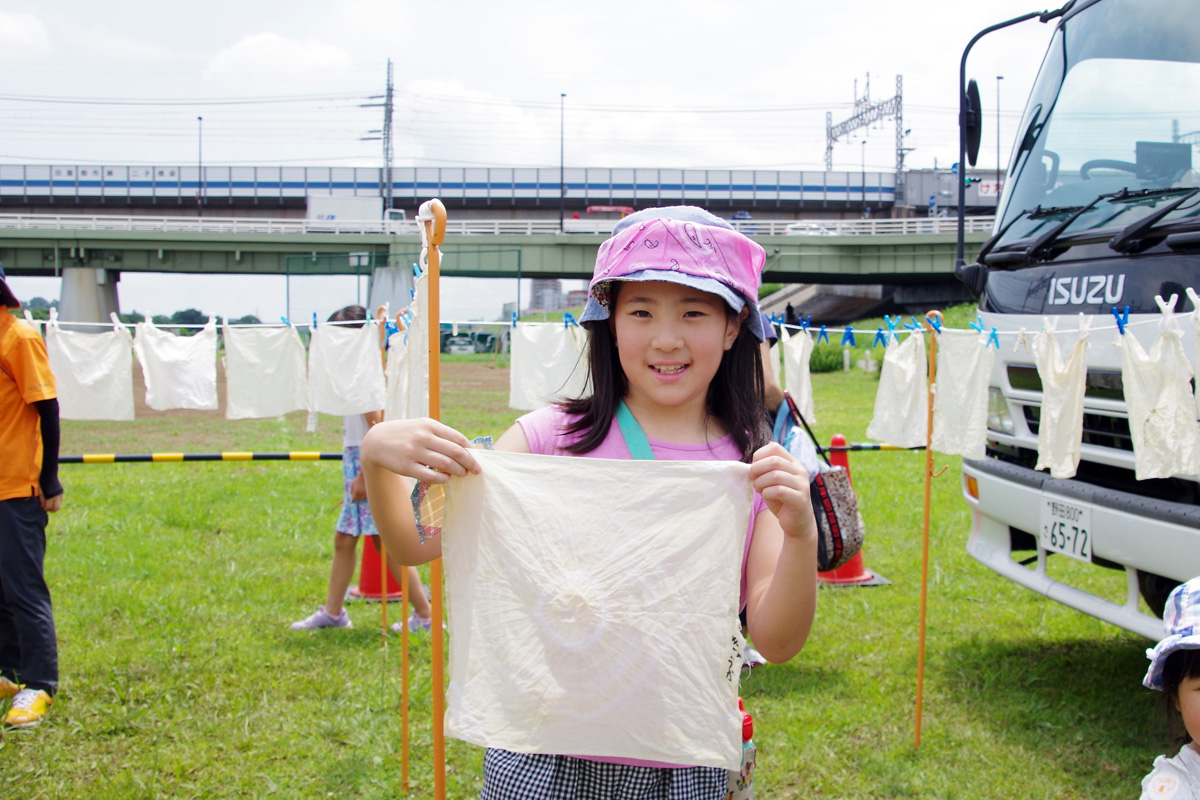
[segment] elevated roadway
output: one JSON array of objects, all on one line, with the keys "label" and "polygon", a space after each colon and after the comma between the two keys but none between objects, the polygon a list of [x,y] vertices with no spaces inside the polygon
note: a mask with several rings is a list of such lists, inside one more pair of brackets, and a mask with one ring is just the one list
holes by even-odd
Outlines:
[{"label": "elevated roadway", "polygon": [[[0,262],[11,276],[59,276],[63,277],[62,318],[102,322],[117,305],[115,285],[120,272],[307,275],[368,274],[382,267],[408,267],[419,258],[420,238],[415,222],[347,222],[252,218],[43,215],[0,214]],[[760,243],[768,254],[763,281],[786,283],[871,284],[914,286],[954,283],[955,218],[914,218],[906,219],[738,223],[743,232]],[[568,219],[568,231],[559,231],[557,220],[449,220],[444,247],[443,274],[454,277],[590,279],[596,251],[613,222]],[[991,232],[992,217],[968,218],[967,246],[976,248]],[[100,286],[101,299],[68,316],[76,294],[94,292],[93,286]]]}]

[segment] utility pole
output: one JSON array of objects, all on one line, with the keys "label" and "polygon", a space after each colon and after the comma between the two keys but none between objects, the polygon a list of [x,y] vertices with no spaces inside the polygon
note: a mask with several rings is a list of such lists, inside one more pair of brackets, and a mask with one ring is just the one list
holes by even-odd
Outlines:
[{"label": "utility pole", "polygon": [[857,80],[855,84],[855,110],[851,117],[835,125],[832,120],[832,112],[826,112],[826,140],[825,163],[827,172],[833,170],[833,145],[841,137],[850,135],[861,129],[869,129],[871,124],[891,118],[895,120],[896,174],[896,198],[903,198],[903,165],[905,152],[904,143],[902,79],[902,75],[896,75],[896,95],[890,99],[876,103],[871,103],[869,93],[869,72],[865,90],[862,97],[857,96]]},{"label": "utility pole", "polygon": [[393,133],[394,90],[392,59],[387,60],[387,80],[385,94],[372,96],[368,99],[381,99],[385,102],[360,104],[360,107],[383,107],[384,113],[383,128],[367,131],[378,136],[359,137],[361,141],[382,140],[383,166],[379,182],[380,195],[383,199],[385,221],[393,206],[394,188],[392,172],[394,151]]},{"label": "utility pole", "polygon": [[565,231],[565,154],[565,93],[560,93],[560,205],[560,233]]},{"label": "utility pole", "polygon": [[198,126],[198,165],[197,188],[197,207],[198,217],[202,217],[203,203],[203,190],[204,186],[203,175],[202,142],[202,116],[197,116]]},{"label": "utility pole", "polygon": [[996,126],[997,134],[996,147],[997,155],[996,178],[996,185],[997,205],[999,204],[999,200],[1001,185],[1001,174],[1003,167],[1001,160],[1001,125],[1000,102],[1000,83],[1005,77],[999,74],[996,78],[997,83],[996,106]]}]

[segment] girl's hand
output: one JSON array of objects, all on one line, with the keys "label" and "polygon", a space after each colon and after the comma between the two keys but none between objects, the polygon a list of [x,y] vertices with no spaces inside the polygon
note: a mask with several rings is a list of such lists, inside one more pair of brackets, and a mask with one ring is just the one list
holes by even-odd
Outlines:
[{"label": "girl's hand", "polygon": [[430,483],[446,483],[451,475],[458,476],[480,472],[481,467],[470,451],[470,442],[463,434],[433,419],[423,419],[384,421],[372,427],[364,439],[361,452],[365,470],[368,464],[380,467],[394,473]]},{"label": "girl's hand", "polygon": [[364,475],[361,471],[352,481],[350,487],[350,497],[353,502],[361,502],[367,498],[367,493]]},{"label": "girl's hand", "polygon": [[809,492],[809,476],[797,459],[778,443],[772,442],[756,451],[751,463],[750,476],[756,491],[760,493],[768,508],[777,519],[785,535],[792,538],[802,538],[815,537],[815,522]]}]

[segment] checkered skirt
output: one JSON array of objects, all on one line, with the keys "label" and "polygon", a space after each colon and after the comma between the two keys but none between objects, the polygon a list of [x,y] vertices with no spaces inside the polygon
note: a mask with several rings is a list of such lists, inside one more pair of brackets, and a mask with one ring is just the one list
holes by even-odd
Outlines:
[{"label": "checkered skirt", "polygon": [[516,753],[495,748],[487,750],[484,759],[484,784],[479,800],[724,800],[728,792],[729,771],[708,767],[664,768],[641,767],[600,762],[561,755]]}]

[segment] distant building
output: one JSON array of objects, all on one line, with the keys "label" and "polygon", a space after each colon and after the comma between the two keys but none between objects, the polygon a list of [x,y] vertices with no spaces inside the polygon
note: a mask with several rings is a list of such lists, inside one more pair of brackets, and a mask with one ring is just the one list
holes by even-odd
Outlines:
[{"label": "distant building", "polygon": [[582,307],[586,304],[588,296],[588,290],[583,289],[569,291],[566,298],[566,308]]},{"label": "distant building", "polygon": [[561,310],[564,306],[564,299],[560,279],[533,279],[532,284],[532,298],[528,311],[552,311]]}]

